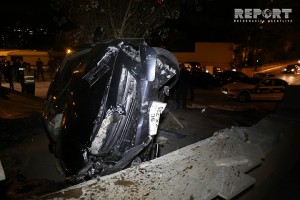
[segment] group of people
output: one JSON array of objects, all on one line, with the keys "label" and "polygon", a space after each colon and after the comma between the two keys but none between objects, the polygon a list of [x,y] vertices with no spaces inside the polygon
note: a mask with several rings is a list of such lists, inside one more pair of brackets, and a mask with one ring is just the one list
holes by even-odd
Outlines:
[{"label": "group of people", "polygon": [[9,60],[1,59],[0,62],[0,85],[1,87],[2,77],[10,85],[10,89],[14,91],[14,81],[19,82],[21,85],[21,91],[26,94],[30,95],[34,95],[35,93],[35,82],[36,78],[39,79],[39,75],[44,80],[45,80],[42,67],[43,63],[39,57],[36,62],[37,70],[36,72],[31,68],[31,64],[26,62],[22,62],[18,59],[16,59],[12,64]]},{"label": "group of people", "polygon": [[[43,81],[45,79],[42,67],[43,67],[43,63],[39,57],[36,63],[37,71],[31,69],[31,63],[21,62],[17,59],[12,65],[10,61],[5,61],[4,59],[0,60],[0,87],[2,80],[2,75],[4,75],[4,80],[10,84],[10,89],[14,90],[13,79],[21,84],[22,92],[26,94],[33,95],[35,94],[35,79],[39,80],[40,75]],[[194,95],[193,90],[194,86],[193,82],[193,78],[190,72],[183,66],[181,66],[180,73],[180,77],[176,87],[176,102],[179,108],[185,108],[187,104],[187,99],[189,93],[192,102],[193,101]],[[52,68],[55,69],[55,60],[49,60],[49,66],[50,72],[53,71]],[[50,73],[51,78],[52,78],[53,73]]]},{"label": "group of people", "polygon": [[9,83],[10,83],[10,89],[14,89],[13,80],[13,66],[12,66],[10,61],[6,61],[5,59],[1,59],[0,62],[0,85],[1,87],[2,77],[3,75],[4,80]]}]

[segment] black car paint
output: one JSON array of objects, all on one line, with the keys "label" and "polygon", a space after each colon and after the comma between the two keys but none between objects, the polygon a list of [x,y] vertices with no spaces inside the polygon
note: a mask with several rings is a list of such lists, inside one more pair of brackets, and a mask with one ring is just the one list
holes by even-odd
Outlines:
[{"label": "black car paint", "polygon": [[248,80],[249,78],[250,77],[242,72],[238,71],[225,71],[223,72],[222,72],[220,76],[222,86],[223,85],[230,83],[237,82],[243,82]]},{"label": "black car paint", "polygon": [[205,88],[209,88],[215,86],[220,86],[221,84],[221,79],[218,77],[216,77],[207,72],[199,71],[193,71],[192,74],[194,86],[196,88],[200,87]]},{"label": "black car paint", "polygon": [[[53,81],[50,86],[43,112],[44,123],[55,154],[62,166],[67,176],[73,178],[77,181],[81,181],[101,175],[109,174],[124,168],[139,154],[146,153],[140,156],[141,160],[148,159],[148,152],[153,138],[149,137],[148,126],[149,117],[148,112],[150,102],[162,100],[161,96],[169,89],[165,84],[174,77],[178,77],[179,68],[176,58],[167,51],[159,48],[154,48],[147,46],[143,39],[123,39],[110,42],[84,46],[72,55],[66,57],[62,66],[58,70]],[[91,151],[93,141],[99,132],[103,130],[103,120],[111,120],[103,138],[101,148],[96,153]],[[169,87],[173,87],[178,79],[175,79]],[[164,64],[156,64],[158,59]]]}]

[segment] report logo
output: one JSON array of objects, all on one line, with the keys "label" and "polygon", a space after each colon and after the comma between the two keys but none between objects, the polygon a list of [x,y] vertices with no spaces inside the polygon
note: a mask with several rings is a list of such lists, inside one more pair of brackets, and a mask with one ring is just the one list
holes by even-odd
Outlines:
[{"label": "report logo", "polygon": [[264,10],[257,8],[244,8],[246,9],[239,8],[235,8],[234,11],[234,22],[239,23],[247,22],[254,23],[263,23],[267,22],[268,23],[291,23],[292,21],[291,16],[292,10],[291,8],[287,8],[279,9],[280,8],[264,9]]}]

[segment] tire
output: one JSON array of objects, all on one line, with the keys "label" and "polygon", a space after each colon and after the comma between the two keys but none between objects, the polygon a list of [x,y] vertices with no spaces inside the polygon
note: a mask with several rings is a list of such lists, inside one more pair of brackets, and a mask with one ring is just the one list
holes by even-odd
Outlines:
[{"label": "tire", "polygon": [[[171,79],[166,76],[167,74],[160,73],[159,74],[157,79],[158,79],[159,96],[158,100],[163,102],[166,95],[164,89],[164,87],[167,87],[169,91],[170,90],[173,88],[179,79],[180,70],[179,69],[179,65],[176,57],[170,52],[165,49],[157,47],[153,47],[157,54],[157,58],[160,62],[159,63],[163,64],[167,64],[166,66],[158,64],[159,65],[161,66],[159,70],[158,68],[157,70],[162,71],[169,71],[168,75],[169,74],[170,75],[173,77]],[[172,74],[169,70],[171,69],[172,68],[174,70],[175,74]],[[170,69],[166,69],[165,67],[168,66]]]},{"label": "tire", "polygon": [[240,93],[238,97],[238,100],[241,102],[246,102],[250,100],[250,96],[248,92],[246,91],[244,91]]}]

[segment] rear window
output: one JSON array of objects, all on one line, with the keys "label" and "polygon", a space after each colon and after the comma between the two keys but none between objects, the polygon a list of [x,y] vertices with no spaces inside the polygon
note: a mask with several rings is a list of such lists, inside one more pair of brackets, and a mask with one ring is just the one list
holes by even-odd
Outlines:
[{"label": "rear window", "polygon": [[283,81],[284,80],[279,80],[275,79],[274,82],[274,86],[287,86],[287,82]]},{"label": "rear window", "polygon": [[248,75],[245,74],[241,72],[237,72],[239,78],[249,78]]},{"label": "rear window", "polygon": [[295,64],[291,65],[289,65],[285,68],[290,69],[294,68],[298,65]]},{"label": "rear window", "polygon": [[245,79],[245,82],[252,85],[256,85],[260,83],[262,80],[263,79],[257,78],[247,78],[249,79]]}]

